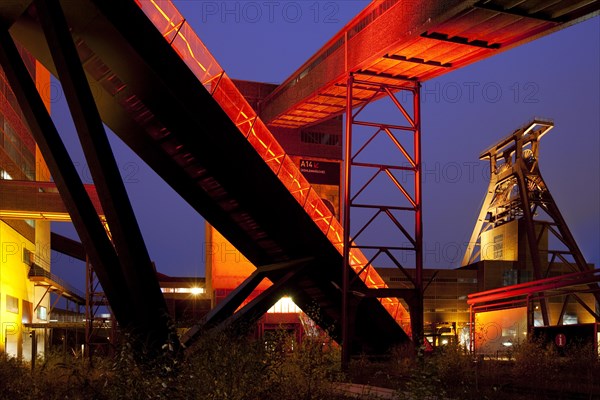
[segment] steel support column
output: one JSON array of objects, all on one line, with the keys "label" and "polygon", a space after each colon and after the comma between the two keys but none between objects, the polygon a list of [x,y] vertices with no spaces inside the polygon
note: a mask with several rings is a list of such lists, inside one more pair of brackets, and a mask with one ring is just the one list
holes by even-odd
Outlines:
[{"label": "steel support column", "polygon": [[412,336],[415,346],[421,346],[424,339],[424,309],[423,300],[424,296],[423,273],[423,240],[422,187],[422,169],[421,146],[421,124],[420,101],[420,93],[421,85],[418,81],[414,86],[413,99],[414,142],[414,175],[415,211],[415,296],[410,305]]},{"label": "steel support column", "polygon": [[107,136],[67,23],[59,2],[55,0],[36,0],[35,4],[50,50],[60,80],[95,184],[99,192],[101,204],[107,218],[112,237],[135,308],[137,321],[135,334],[141,336],[146,345],[158,351],[167,341],[176,341],[175,332],[171,332],[167,307],[132,208]]},{"label": "steel support column", "polygon": [[344,173],[343,196],[343,215],[342,222],[344,230],[343,245],[343,263],[342,290],[342,303],[341,330],[342,344],[341,359],[342,369],[347,370],[350,358],[349,315],[348,303],[349,283],[350,247],[351,242],[350,233],[350,218],[351,196],[350,186],[351,182],[352,136],[353,93],[354,76],[349,74],[347,82],[346,115],[344,141]]},{"label": "steel support column", "polygon": [[131,306],[132,301],[124,280],[116,253],[106,234],[105,230],[64,145],[40,96],[8,31],[0,28],[0,62],[34,138],[46,162],[71,218],[75,228],[94,266],[108,296],[114,300],[114,311],[119,322],[124,327],[130,326],[134,318],[134,312]]},{"label": "steel support column", "polygon": [[[350,268],[354,268],[358,276],[368,271],[382,254],[393,264],[402,270],[413,286],[400,293],[410,293],[398,296],[409,305],[413,343],[418,348],[423,340],[423,311],[422,200],[420,97],[420,83],[399,79],[394,84],[377,82],[376,80],[359,72],[348,76],[346,98],[346,121],[344,141],[344,181],[343,194],[344,260],[342,298],[342,366],[347,367],[350,356],[352,337],[350,298],[353,282],[349,280]],[[394,104],[402,122],[397,124],[361,120],[363,109],[382,96]],[[362,161],[358,158],[369,152],[378,135],[386,137],[394,154],[392,161]],[[384,244],[389,238],[368,237],[370,244],[361,243],[363,233],[375,224],[379,217],[392,223],[395,230],[393,239],[394,245]],[[379,195],[381,188],[374,184],[378,177],[385,178],[391,192],[399,193],[401,198],[406,200],[407,205],[396,204],[389,194]],[[370,253],[368,263],[357,270],[352,259],[352,249],[360,249],[365,255]],[[352,212],[359,209],[373,213],[366,223],[352,225]],[[354,170],[366,171],[372,177],[356,189],[352,188]],[[411,276],[405,268],[405,261],[399,255],[408,252],[414,255],[415,275]],[[369,131],[367,139],[357,144],[353,139],[357,134],[355,126]],[[399,216],[414,212],[414,222],[411,227]],[[412,179],[407,186],[397,173],[409,173]],[[403,146],[402,141],[412,141],[412,153]],[[397,97],[398,94],[411,96],[407,104]],[[367,192],[376,196],[377,200],[359,197]],[[389,291],[384,290],[379,298],[389,297]],[[365,100],[365,92],[370,96]]]},{"label": "steel support column", "polygon": [[469,351],[472,355],[474,351],[474,350],[475,328],[474,323],[474,321],[475,323],[473,306],[469,304]]},{"label": "steel support column", "polygon": [[[523,217],[526,222],[526,234],[532,262],[534,275],[536,280],[542,279],[541,264],[540,254],[535,234],[534,222],[531,210],[525,178],[522,171],[523,166],[517,166],[516,176],[520,199],[522,206]],[[540,307],[544,326],[548,326],[550,323],[548,309],[546,300],[542,297],[540,300]],[[517,162],[522,163],[523,159],[518,159]],[[517,156],[519,156],[520,151],[518,151]]]}]

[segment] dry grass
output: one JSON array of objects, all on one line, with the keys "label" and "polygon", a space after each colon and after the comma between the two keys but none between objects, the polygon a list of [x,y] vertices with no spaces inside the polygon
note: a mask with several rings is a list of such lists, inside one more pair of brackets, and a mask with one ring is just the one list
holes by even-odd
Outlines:
[{"label": "dry grass", "polygon": [[0,398],[27,399],[175,399],[242,400],[296,399],[303,400],[333,399],[330,393],[332,383],[344,381],[396,389],[397,399],[558,399],[565,398],[600,399],[600,368],[597,353],[586,347],[568,349],[570,357],[560,357],[553,349],[538,342],[528,342],[516,347],[510,361],[490,360],[475,360],[459,347],[448,346],[432,356],[416,357],[410,347],[396,348],[386,360],[373,360],[363,357],[353,360],[349,372],[343,376],[339,369],[339,352],[336,346],[330,346],[320,338],[305,341],[302,346],[292,345],[284,334],[274,344],[235,338],[223,333],[210,333],[187,351],[185,358],[176,359],[167,354],[147,360],[134,356],[129,346],[123,346],[114,358],[96,358],[93,366],[80,359],[66,359],[61,355],[48,355],[45,360],[38,360],[35,371],[17,360],[0,355]]}]

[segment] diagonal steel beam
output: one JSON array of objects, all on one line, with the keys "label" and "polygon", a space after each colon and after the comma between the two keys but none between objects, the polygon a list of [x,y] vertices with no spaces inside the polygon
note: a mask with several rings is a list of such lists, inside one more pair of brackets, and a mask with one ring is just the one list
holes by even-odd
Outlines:
[{"label": "diagonal steel beam", "polygon": [[211,327],[221,322],[234,314],[237,309],[242,305],[264,279],[266,275],[260,270],[256,270],[229,294],[226,299],[225,299],[214,307],[206,316],[202,322],[202,326],[205,328]]},{"label": "diagonal steel beam", "polygon": [[[531,213],[531,206],[529,201],[525,177],[523,171],[525,169],[523,165],[524,161],[522,159],[518,159],[518,167],[516,173],[519,195],[521,202],[521,206],[523,213],[523,217],[526,222],[526,236],[533,266],[534,275],[536,280],[542,279],[540,254],[536,239],[533,217]],[[549,325],[549,315],[547,303],[545,297],[539,299],[543,322],[545,326]]]},{"label": "diagonal steel beam", "polygon": [[294,268],[288,272],[271,286],[257,296],[246,305],[223,322],[224,327],[232,326],[236,329],[246,329],[254,323],[272,307],[284,294],[289,292],[290,281],[297,279],[303,268]]},{"label": "diagonal steel beam", "polygon": [[113,311],[121,326],[126,327],[132,323],[134,313],[131,307],[131,298],[127,290],[116,253],[106,234],[104,228],[51,118],[8,31],[0,28],[0,62],[34,138],[37,143],[69,213],[76,230],[97,272],[107,296],[113,300]]},{"label": "diagonal steel beam", "polygon": [[269,277],[277,282],[274,278],[273,274],[296,273],[313,261],[312,258],[303,258],[259,267],[247,278],[230,293],[223,301],[218,304],[200,321],[186,332],[181,338],[181,342],[185,345],[187,345],[197,338],[202,331],[208,329],[215,327],[231,317],[248,298],[265,278]]},{"label": "diagonal steel beam", "polygon": [[79,138],[104,210],[127,285],[132,297],[137,319],[137,333],[144,336],[144,340],[152,347],[159,349],[168,341],[171,334],[169,314],[153,267],[124,185],[105,130],[74,43],[65,17],[58,0],[36,0],[34,3],[60,80],[78,133]]},{"label": "diagonal steel beam", "polygon": [[86,253],[84,248],[81,243],[59,234],[52,232],[51,233],[50,241],[51,245],[51,250],[64,254],[68,256],[86,262]]}]

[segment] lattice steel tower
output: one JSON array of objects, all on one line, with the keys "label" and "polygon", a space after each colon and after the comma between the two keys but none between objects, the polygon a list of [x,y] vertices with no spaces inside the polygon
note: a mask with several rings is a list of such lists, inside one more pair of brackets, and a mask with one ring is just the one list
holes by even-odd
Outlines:
[{"label": "lattice steel tower", "polygon": [[[528,278],[526,274],[518,280],[536,280],[569,272],[577,272],[590,270],[543,178],[539,169],[539,140],[555,126],[550,120],[534,119],[482,153],[480,159],[490,161],[490,183],[462,262],[463,267],[479,260],[515,260],[517,268],[524,271],[532,270],[533,276]],[[550,325],[548,308],[543,294],[538,299],[544,326]],[[597,284],[590,284],[589,288],[594,294],[596,301],[600,302]],[[562,311],[557,321],[560,325],[564,313]],[[567,296],[563,310],[568,300]]]}]

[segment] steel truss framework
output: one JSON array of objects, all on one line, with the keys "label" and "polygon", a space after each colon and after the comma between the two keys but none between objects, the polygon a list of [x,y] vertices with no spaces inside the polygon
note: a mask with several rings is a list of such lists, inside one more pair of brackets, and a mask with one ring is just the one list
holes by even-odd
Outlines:
[{"label": "steel truss framework", "polygon": [[[102,318],[99,314],[103,307],[110,308],[108,300],[102,289],[101,284],[89,260],[86,257],[86,291],[85,324],[85,343],[86,343],[84,356],[91,360],[96,351],[102,347],[106,347],[104,354],[110,354],[114,349],[114,344],[116,341],[116,322],[114,314],[111,310],[109,319]],[[108,331],[108,341],[98,341],[100,330]]]},{"label": "steel truss framework", "polygon": [[[370,75],[358,73],[349,74],[347,82],[345,139],[344,148],[343,220],[344,236],[344,260],[342,298],[342,365],[347,366],[351,351],[348,345],[351,341],[356,293],[352,285],[360,276],[385,258],[406,275],[413,287],[402,289],[378,288],[357,295],[380,298],[393,297],[408,303],[413,343],[421,343],[423,339],[423,292],[421,155],[420,86],[420,82],[398,79],[392,85],[387,78],[385,83],[379,82]],[[391,100],[402,122],[396,124],[366,121],[364,113],[365,108],[382,97]],[[383,239],[370,236],[378,242],[361,245],[361,234],[382,219],[392,222],[394,229],[392,241],[397,245],[390,246],[390,237]],[[368,154],[379,136],[386,136],[394,154],[392,163],[374,160],[363,161],[363,154]],[[387,177],[387,190],[394,191],[406,199],[408,206],[402,206],[393,200],[393,196],[380,196],[381,187],[375,184],[379,176]],[[407,252],[414,254],[415,276],[408,273],[399,254]],[[352,256],[352,249],[360,249],[369,259],[358,271]],[[359,210],[366,211],[371,215],[365,223],[352,224],[352,216]],[[352,188],[353,174],[360,172],[371,177],[356,188]],[[367,138],[362,137],[359,144],[353,147],[359,126],[369,131]],[[398,218],[399,214],[413,214],[414,226],[407,226],[403,219]],[[398,136],[407,136],[412,142],[412,149],[404,146]],[[409,173],[412,183],[404,184],[398,173]],[[399,100],[399,96],[408,97],[412,107],[407,107]],[[349,268],[353,268],[358,274],[349,280]]]},{"label": "steel truss framework", "polygon": [[[541,175],[538,164],[540,139],[554,127],[553,122],[545,120],[535,119],[482,153],[480,159],[489,159],[490,163],[491,178],[487,193],[462,262],[463,267],[482,257],[481,234],[504,223],[519,219],[524,221],[528,248],[533,269],[535,289],[530,289],[527,295],[527,304],[534,300],[539,302],[544,326],[552,325],[549,314],[543,282],[557,273],[556,268],[558,262],[568,266],[574,273],[588,273],[590,269],[577,245],[548,188]],[[557,324],[561,324],[567,303],[571,298],[587,308],[576,293],[582,291],[582,288],[569,290],[565,299]],[[540,248],[541,241],[545,234],[554,238],[563,248],[545,250]],[[578,283],[587,285],[587,291],[594,295],[596,302],[600,302],[600,292],[596,277],[595,281]],[[507,297],[503,295],[485,292],[487,301],[493,302]],[[534,219],[539,213],[550,219],[545,221]],[[480,294],[473,295],[479,305],[483,302]],[[599,316],[592,312],[597,320]],[[570,275],[561,275],[566,278]]]}]

